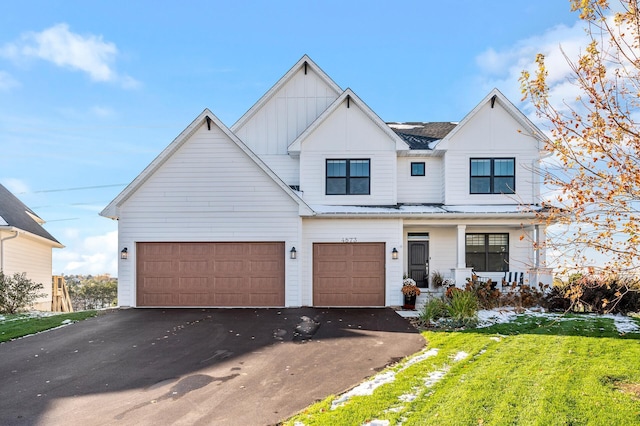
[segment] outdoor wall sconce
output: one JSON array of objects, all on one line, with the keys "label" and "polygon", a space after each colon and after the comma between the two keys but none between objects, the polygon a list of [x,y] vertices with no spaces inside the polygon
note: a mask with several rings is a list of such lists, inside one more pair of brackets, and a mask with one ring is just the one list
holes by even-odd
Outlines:
[{"label": "outdoor wall sconce", "polygon": [[397,260],[398,258],[398,252],[396,248],[394,247],[392,251],[392,259]]},{"label": "outdoor wall sconce", "polygon": [[126,246],[121,252],[121,259],[123,260],[127,260],[128,258],[128,250]]},{"label": "outdoor wall sconce", "polygon": [[297,252],[295,248],[296,247],[292,247],[292,249],[290,251],[290,258],[292,259],[296,259],[297,257]]}]

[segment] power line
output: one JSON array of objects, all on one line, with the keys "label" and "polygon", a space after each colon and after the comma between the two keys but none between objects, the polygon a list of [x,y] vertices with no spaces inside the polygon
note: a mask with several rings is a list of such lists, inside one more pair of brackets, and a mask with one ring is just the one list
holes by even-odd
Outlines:
[{"label": "power line", "polygon": [[20,195],[32,193],[34,194],[41,193],[48,193],[59,192],[74,191],[83,190],[96,189],[125,186],[129,183],[122,183],[120,184],[116,184],[102,185],[83,187],[77,187],[58,189],[41,190],[29,192],[22,192],[18,194]]}]

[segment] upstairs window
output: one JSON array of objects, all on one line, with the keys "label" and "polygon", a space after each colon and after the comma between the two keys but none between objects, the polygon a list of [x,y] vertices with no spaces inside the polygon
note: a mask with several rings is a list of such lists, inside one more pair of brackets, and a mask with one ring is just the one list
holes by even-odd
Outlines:
[{"label": "upstairs window", "polygon": [[480,272],[499,272],[508,271],[509,249],[509,234],[466,234],[466,265]]},{"label": "upstairs window", "polygon": [[425,163],[423,162],[411,162],[411,176],[425,176]]},{"label": "upstairs window", "polygon": [[470,161],[470,194],[511,194],[515,193],[515,158],[472,158]]},{"label": "upstairs window", "polygon": [[366,195],[370,194],[370,159],[332,159],[326,161],[326,195]]}]

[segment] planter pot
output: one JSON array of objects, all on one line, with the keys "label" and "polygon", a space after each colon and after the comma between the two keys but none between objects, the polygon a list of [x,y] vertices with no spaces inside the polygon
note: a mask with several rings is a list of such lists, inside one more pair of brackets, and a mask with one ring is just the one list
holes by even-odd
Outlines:
[{"label": "planter pot", "polygon": [[403,309],[411,309],[411,310],[415,309],[416,297],[418,296],[414,295],[412,296],[404,295],[404,300]]}]

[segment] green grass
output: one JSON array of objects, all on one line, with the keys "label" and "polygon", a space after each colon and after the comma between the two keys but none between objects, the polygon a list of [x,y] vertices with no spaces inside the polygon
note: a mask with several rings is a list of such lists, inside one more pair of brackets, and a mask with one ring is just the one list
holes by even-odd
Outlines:
[{"label": "green grass", "polygon": [[80,321],[94,316],[98,313],[94,310],[59,314],[53,315],[42,315],[24,314],[4,315],[0,316],[0,342],[4,342],[21,337],[36,333],[63,325],[65,321],[69,320],[75,322]]},{"label": "green grass", "polygon": [[[568,316],[555,321],[538,317],[519,316],[515,322],[460,332],[422,332],[428,343],[426,351],[437,347],[437,355],[406,367],[409,358],[389,369],[396,373],[396,380],[377,388],[371,396],[354,397],[338,408],[331,410],[332,396],[306,409],[284,424],[325,425],[360,425],[375,419],[389,420],[390,424],[421,425],[621,425],[640,424],[640,333],[618,334],[612,319],[592,316]],[[425,385],[425,379],[435,372],[444,374],[443,378],[431,386]],[[462,351],[469,355],[455,362],[454,357]],[[416,396],[412,402],[402,402],[403,396]]]}]

